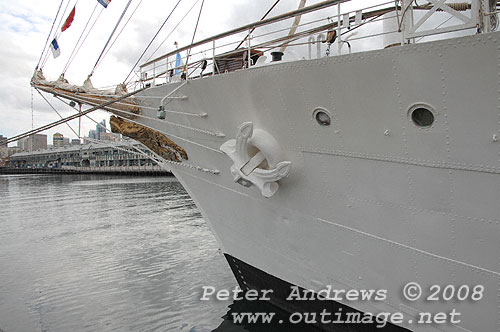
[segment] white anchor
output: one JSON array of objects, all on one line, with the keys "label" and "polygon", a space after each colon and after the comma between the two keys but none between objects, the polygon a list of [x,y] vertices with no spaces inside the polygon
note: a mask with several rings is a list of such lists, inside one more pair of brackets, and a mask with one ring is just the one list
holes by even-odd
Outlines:
[{"label": "white anchor", "polygon": [[[220,150],[224,152],[233,162],[231,170],[235,182],[247,187],[254,185],[260,189],[263,196],[267,198],[271,197],[278,191],[279,187],[278,181],[289,174],[291,167],[291,161],[283,161],[277,162],[277,158],[281,157],[281,151],[277,142],[272,136],[265,131],[258,129],[254,131],[252,122],[245,122],[239,126],[236,139],[232,139],[221,145]],[[257,148],[257,153],[251,157],[248,150],[249,146]],[[265,166],[267,161],[267,167]]]}]

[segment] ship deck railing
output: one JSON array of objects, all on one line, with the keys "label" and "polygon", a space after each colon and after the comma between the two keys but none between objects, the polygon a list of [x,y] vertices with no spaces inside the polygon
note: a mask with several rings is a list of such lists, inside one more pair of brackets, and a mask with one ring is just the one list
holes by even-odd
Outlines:
[{"label": "ship deck railing", "polygon": [[[342,0],[329,0],[253,23],[201,40],[168,53],[145,63],[140,66],[140,82],[143,86],[173,83],[188,79],[198,79],[237,70],[244,70],[269,63],[270,54],[285,49],[284,61],[307,60],[397,46],[402,46],[431,40],[451,38],[459,34],[473,34],[497,30],[498,23],[496,2],[485,0],[469,0],[465,2],[429,0],[427,5],[419,5],[414,0],[386,1],[368,6],[356,6],[356,1]],[[291,33],[291,22],[300,16],[302,22],[296,26],[296,31]],[[336,34],[335,42],[330,44],[327,39],[332,33]],[[177,53],[181,54],[182,66],[176,65]],[[221,63],[231,63],[225,68],[221,68]],[[255,56],[258,52],[265,56]]]}]

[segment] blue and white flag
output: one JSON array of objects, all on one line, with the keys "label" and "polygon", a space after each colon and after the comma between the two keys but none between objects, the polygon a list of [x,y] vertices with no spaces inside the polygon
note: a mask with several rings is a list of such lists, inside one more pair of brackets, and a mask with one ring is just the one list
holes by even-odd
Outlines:
[{"label": "blue and white flag", "polygon": [[112,1],[110,0],[96,0],[103,6],[105,7],[103,8],[107,8],[108,4]]},{"label": "blue and white flag", "polygon": [[183,65],[182,62],[182,61],[180,53],[178,52],[176,56],[176,60],[175,65],[176,69],[174,71],[174,76],[178,76],[180,74],[181,70],[182,69],[178,69]]},{"label": "blue and white flag", "polygon": [[60,54],[60,49],[56,39],[54,38],[50,45],[51,50],[54,58],[57,58]]}]

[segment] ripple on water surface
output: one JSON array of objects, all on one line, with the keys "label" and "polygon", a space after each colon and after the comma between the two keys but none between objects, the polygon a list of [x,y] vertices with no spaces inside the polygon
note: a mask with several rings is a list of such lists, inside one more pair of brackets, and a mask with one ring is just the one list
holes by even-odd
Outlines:
[{"label": "ripple on water surface", "polygon": [[226,313],[228,304],[211,301],[199,301],[201,287],[207,285],[223,288],[233,288],[235,282],[224,259],[218,252],[218,246],[194,203],[179,183],[173,178],[127,178],[68,175],[0,176],[0,280],[0,329],[6,331],[210,331],[222,322],[220,317]]}]

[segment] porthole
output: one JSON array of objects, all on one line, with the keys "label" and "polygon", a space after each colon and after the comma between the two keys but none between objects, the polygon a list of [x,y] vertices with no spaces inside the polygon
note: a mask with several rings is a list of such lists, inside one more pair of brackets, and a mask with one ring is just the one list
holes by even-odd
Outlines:
[{"label": "porthole", "polygon": [[412,122],[418,127],[425,128],[431,127],[434,124],[435,118],[434,114],[430,107],[428,107],[424,105],[419,105],[410,110],[411,114],[410,114]]},{"label": "porthole", "polygon": [[331,124],[331,117],[328,111],[324,109],[320,108],[314,109],[313,116],[317,123],[321,126],[330,126]]}]

